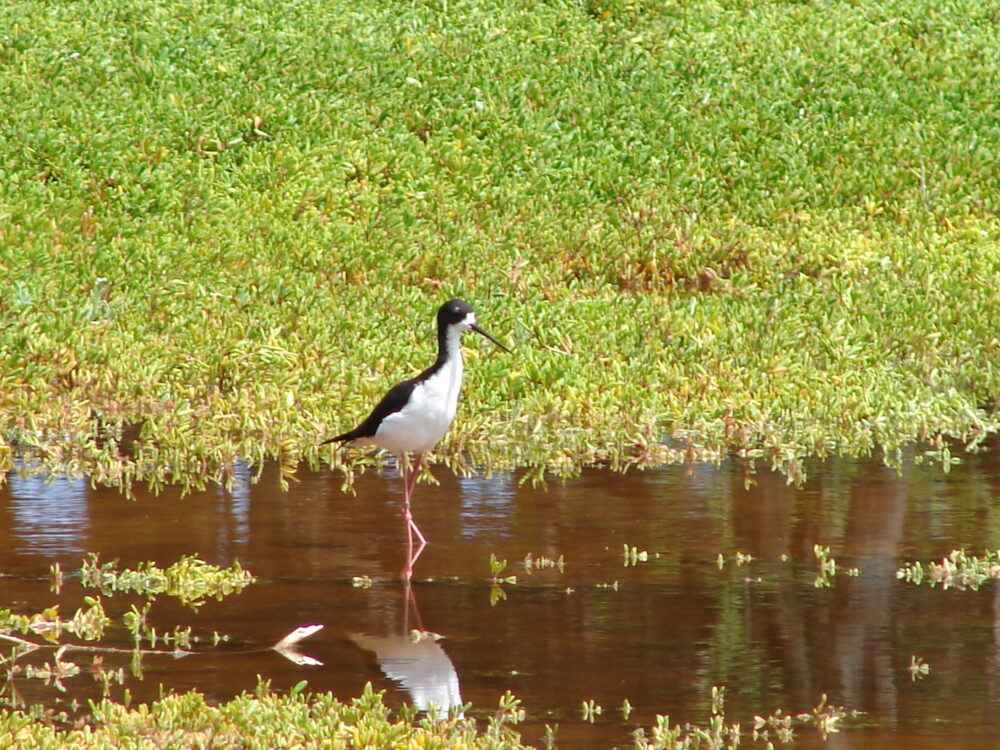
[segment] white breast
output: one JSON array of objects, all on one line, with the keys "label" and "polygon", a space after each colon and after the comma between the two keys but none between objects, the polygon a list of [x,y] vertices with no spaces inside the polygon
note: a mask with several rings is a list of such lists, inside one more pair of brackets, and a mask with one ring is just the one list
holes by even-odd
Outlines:
[{"label": "white breast", "polygon": [[442,368],[432,376],[415,387],[407,404],[399,411],[386,417],[380,424],[372,442],[397,455],[405,452],[426,453],[434,448],[447,431],[454,419],[462,380],[463,366],[460,352],[456,342],[455,349]]}]

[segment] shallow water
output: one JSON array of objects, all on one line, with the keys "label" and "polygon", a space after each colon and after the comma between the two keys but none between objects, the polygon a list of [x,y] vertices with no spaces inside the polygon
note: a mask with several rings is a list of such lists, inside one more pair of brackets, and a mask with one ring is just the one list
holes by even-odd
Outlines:
[{"label": "shallow water", "polygon": [[[182,497],[173,489],[132,502],[82,481],[11,478],[0,494],[0,607],[31,613],[56,603],[68,617],[88,594],[71,575],[58,595],[50,590],[49,565],[58,561],[66,571],[76,571],[87,551],[131,567],[146,559],[165,566],[190,553],[224,566],[237,559],[261,581],[222,602],[208,601],[197,613],[161,596],[150,616],[160,630],[191,624],[195,634],[227,633],[230,642],[190,657],[146,656],[142,676],[125,678],[134,701],[155,699],[162,689],[198,689],[218,702],[256,685],[258,674],[280,690],[307,679],[310,687],[350,699],[370,681],[387,692],[387,702],[472,702],[474,712],[491,713],[507,689],[524,702],[524,739],[539,744],[546,725],[558,725],[556,740],[561,748],[630,747],[632,731],[668,713],[672,722],[705,722],[713,684],[727,686],[727,721],[750,722],[754,713],[809,711],[826,692],[831,703],[865,713],[825,742],[811,729],[798,732],[796,747],[863,748],[891,747],[980,749],[1000,747],[1000,592],[994,582],[977,591],[943,591],[896,581],[895,570],[905,561],[938,559],[956,547],[1000,549],[1000,450],[969,456],[949,473],[908,460],[902,474],[867,459],[812,462],[803,488],[789,487],[781,476],[762,470],[748,489],[739,462],[618,474],[596,469],[540,489],[517,485],[517,477],[458,478],[435,466],[438,484],[419,484],[413,512],[431,543],[417,562],[410,591],[398,579],[407,552],[399,507],[401,484],[394,470],[359,477],[355,494],[343,494],[337,475],[303,472],[286,492],[279,488],[277,470],[269,467],[255,483],[244,468],[233,490],[215,489]],[[38,680],[16,679],[19,697],[60,708],[101,695],[86,669],[60,692]],[[299,647],[323,666],[298,665],[267,648],[288,631],[311,622],[326,626]],[[828,589],[814,588],[816,543],[829,546],[841,569],[857,566],[858,576],[837,575]],[[490,553],[508,561],[506,598],[491,606]],[[112,645],[131,645],[120,616],[136,598],[116,596],[104,605],[119,627],[111,633]],[[525,570],[525,555],[566,560],[564,569]],[[930,664],[930,674],[914,683],[907,670],[913,655]],[[414,643],[404,636],[414,627],[442,634],[443,640]],[[604,708],[594,724],[582,721],[581,704],[591,699]],[[649,553],[647,560],[625,565],[624,544]],[[128,667],[128,655],[108,654],[104,665]],[[735,552],[753,554],[754,561],[737,567]],[[354,576],[370,576],[371,588],[353,586]],[[626,698],[634,709],[626,721],[619,710]],[[67,655],[86,667],[91,657]]]}]

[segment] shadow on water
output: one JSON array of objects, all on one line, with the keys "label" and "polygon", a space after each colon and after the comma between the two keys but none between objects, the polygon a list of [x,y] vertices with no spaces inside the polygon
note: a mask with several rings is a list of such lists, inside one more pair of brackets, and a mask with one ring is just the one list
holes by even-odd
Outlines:
[{"label": "shadow on water", "polygon": [[[50,590],[49,565],[75,572],[88,551],[130,567],[148,559],[165,566],[190,553],[222,566],[237,560],[261,579],[243,592],[193,611],[165,597],[158,598],[149,615],[161,632],[190,624],[195,635],[227,634],[229,642],[187,658],[147,655],[141,675],[125,679],[134,701],[154,700],[162,689],[198,689],[215,701],[255,687],[258,674],[282,690],[308,679],[310,688],[352,698],[370,681],[387,692],[390,705],[462,704],[490,713],[507,689],[524,701],[526,740],[538,743],[547,725],[559,725],[556,740],[564,748],[630,746],[629,732],[667,713],[673,722],[706,720],[712,685],[727,686],[727,717],[749,724],[754,713],[809,711],[826,692],[831,702],[866,713],[857,726],[823,741],[814,733],[800,732],[797,747],[872,748],[889,746],[995,748],[1000,731],[1000,595],[995,581],[976,592],[913,586],[895,579],[903,561],[939,559],[958,546],[975,553],[1000,547],[1000,450],[967,457],[949,473],[908,461],[901,474],[867,459],[814,462],[804,487],[790,487],[782,476],[762,470],[749,488],[738,462],[615,474],[594,468],[573,480],[538,489],[518,485],[515,477],[457,477],[435,467],[438,484],[419,484],[413,510],[430,543],[417,564],[411,590],[398,579],[406,554],[400,483],[394,471],[360,476],[353,495],[341,493],[339,477],[327,472],[302,473],[286,492],[280,489],[277,469],[268,466],[255,483],[243,466],[232,490],[214,489],[184,497],[172,489],[131,502],[82,480],[10,477],[0,496],[0,607],[30,614],[58,602],[66,617],[90,594],[71,576],[58,596]],[[79,676],[61,693],[37,680],[17,680],[20,697],[60,708],[101,695],[98,685]],[[322,665],[298,664],[267,648],[286,633],[309,622],[326,626],[299,647]],[[830,588],[816,588],[815,543],[829,546],[842,571],[855,566],[858,574],[834,576]],[[114,624],[110,645],[131,646],[120,617],[138,597],[117,596],[104,602]],[[505,597],[491,606],[490,554],[507,561]],[[914,682],[907,669],[915,655],[931,666],[929,675]],[[594,724],[583,721],[580,704],[591,699],[604,709]],[[534,560],[565,558],[565,567],[524,566],[527,554]],[[106,655],[104,665],[129,667],[128,655]],[[443,634],[443,639],[413,636],[413,631]],[[633,709],[626,721],[620,709],[627,698]],[[737,565],[737,550],[755,559]],[[646,557],[623,555],[626,545]]]}]

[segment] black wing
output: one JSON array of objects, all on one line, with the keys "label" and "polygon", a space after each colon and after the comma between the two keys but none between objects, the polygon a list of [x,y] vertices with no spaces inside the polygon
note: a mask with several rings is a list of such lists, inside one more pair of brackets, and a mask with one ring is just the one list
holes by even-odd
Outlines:
[{"label": "black wing", "polygon": [[352,430],[324,441],[320,444],[327,444],[335,442],[346,442],[361,438],[368,438],[373,437],[382,421],[389,415],[399,411],[406,405],[420,377],[418,377],[400,382],[391,388],[362,423]]}]

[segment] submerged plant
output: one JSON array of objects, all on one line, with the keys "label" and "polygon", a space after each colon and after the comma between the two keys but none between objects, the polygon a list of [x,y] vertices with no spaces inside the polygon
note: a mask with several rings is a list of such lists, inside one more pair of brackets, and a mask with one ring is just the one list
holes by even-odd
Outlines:
[{"label": "submerged plant", "polygon": [[501,575],[506,569],[508,561],[499,559],[491,552],[490,565],[491,579],[493,583],[502,583],[517,584],[517,576],[510,576],[502,577]]},{"label": "submerged plant", "polygon": [[[113,683],[124,683],[124,669],[105,669],[103,654],[126,652],[130,650],[93,643],[102,639],[111,620],[106,614],[100,598],[87,596],[84,607],[78,608],[70,619],[62,619],[58,613],[59,606],[53,606],[32,615],[15,614],[7,610],[0,612],[0,640],[14,645],[8,656],[0,662],[6,666],[7,680],[2,690],[10,706],[19,704],[14,681],[15,677],[37,679],[61,692],[65,692],[64,680],[83,674],[80,662],[72,660],[68,655],[81,652],[93,655],[86,671],[102,686],[102,695],[107,696]],[[24,663],[27,656],[45,649],[55,649],[53,658],[40,664]],[[137,665],[141,660],[141,650],[136,646],[133,655],[133,664]],[[64,634],[70,634],[86,642],[82,643],[64,639]],[[134,665],[133,673],[139,675],[142,670]],[[44,640],[40,643],[32,638],[38,636]]]}]

